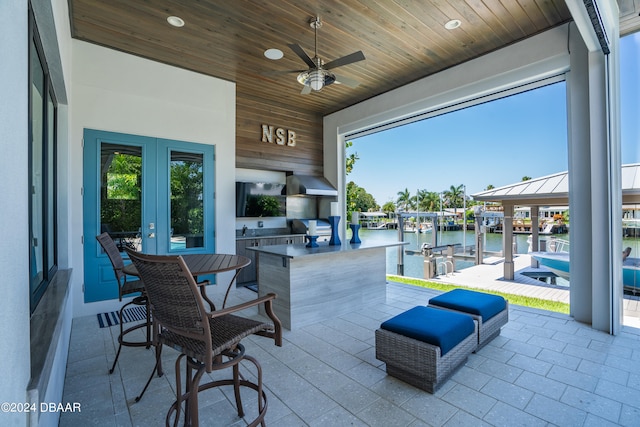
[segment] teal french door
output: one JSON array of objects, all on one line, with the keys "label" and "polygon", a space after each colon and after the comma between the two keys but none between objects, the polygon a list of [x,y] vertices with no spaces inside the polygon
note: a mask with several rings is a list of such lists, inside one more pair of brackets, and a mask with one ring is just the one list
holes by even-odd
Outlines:
[{"label": "teal french door", "polygon": [[94,237],[105,231],[109,233],[120,249],[122,256],[126,259],[125,247],[152,254],[214,253],[214,146],[86,129],[84,133],[83,176],[83,214],[85,303],[118,298],[118,292],[115,277],[109,260]]}]

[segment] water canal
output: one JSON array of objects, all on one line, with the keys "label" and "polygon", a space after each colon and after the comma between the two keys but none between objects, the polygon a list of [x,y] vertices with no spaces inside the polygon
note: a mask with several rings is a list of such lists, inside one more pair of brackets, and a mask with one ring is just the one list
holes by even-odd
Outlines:
[{"label": "water canal", "polygon": [[[462,245],[465,240],[467,247],[475,243],[475,231],[466,231],[466,240],[463,231],[443,231],[438,233],[437,245],[458,244]],[[376,241],[383,242],[398,241],[398,230],[377,230],[361,229],[359,235],[362,241]],[[420,255],[409,255],[405,253],[404,258],[404,275],[409,277],[424,278],[423,265],[424,257]],[[419,252],[423,243],[432,243],[432,231],[418,234],[407,232],[403,233],[403,240],[409,243],[403,248]],[[500,252],[502,248],[502,233],[486,233],[485,238],[485,252]],[[386,274],[397,274],[398,256],[398,248],[387,248]],[[516,234],[515,238],[516,246],[514,253],[519,254],[524,254],[528,252],[527,234]],[[640,237],[623,237],[623,247],[632,247],[632,253],[640,254]],[[460,270],[474,265],[473,261],[456,259],[456,270]],[[569,241],[569,234],[539,235],[540,240],[552,237]],[[350,229],[347,233],[347,240],[351,237]],[[492,256],[491,253],[484,256]]]}]

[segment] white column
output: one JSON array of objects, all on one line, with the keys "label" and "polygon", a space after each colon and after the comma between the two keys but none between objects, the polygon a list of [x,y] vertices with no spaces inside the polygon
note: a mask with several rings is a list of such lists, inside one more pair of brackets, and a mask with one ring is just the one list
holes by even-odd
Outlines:
[{"label": "white column", "polygon": [[566,0],[575,22],[570,38],[571,70],[568,81],[570,203],[571,215],[571,313],[577,320],[589,323],[596,329],[615,334],[620,330],[622,297],[621,268],[621,166],[619,116],[619,68],[618,47],[619,22],[616,2],[596,1],[600,28],[604,31],[610,53],[606,56],[600,47],[599,41],[583,2],[575,0]]},{"label": "white column", "polygon": [[570,228],[570,264],[577,267],[571,269],[570,313],[576,320],[586,323],[592,323],[592,275],[589,267],[592,259],[592,236],[590,231],[593,220],[591,209],[591,165],[589,121],[589,90],[588,52],[575,24],[571,24],[571,33],[569,48],[571,52],[571,70],[567,75],[568,151],[569,195],[569,205],[571,217]]},{"label": "white column", "polygon": [[531,227],[532,239],[531,250],[535,252],[539,250],[539,206],[531,206],[530,210],[531,220]]},{"label": "white column", "polygon": [[609,109],[614,97],[609,81],[613,53],[606,57],[599,52],[589,52],[589,73],[591,153],[591,205],[593,221],[591,227],[593,239],[592,256],[592,326],[597,329],[613,333],[619,322],[613,319],[614,312],[619,312],[620,301],[616,301],[615,308],[613,298],[614,292],[622,297],[621,270],[621,219],[622,215],[621,180],[621,160],[619,151],[614,146],[620,144],[611,133],[610,120],[613,112]]},{"label": "white column", "polygon": [[504,214],[503,231],[504,268],[504,280],[514,280],[513,241],[513,222],[514,208],[513,204],[509,204],[503,203]]},{"label": "white column", "polygon": [[474,261],[475,265],[479,265],[483,263],[483,250],[484,252],[483,243],[483,235],[482,230],[483,222],[483,218],[481,215],[481,211],[477,205],[474,212],[475,220],[474,228],[475,242],[475,252]]},{"label": "white column", "polygon": [[[623,315],[622,254],[620,250],[623,246],[622,237],[622,169],[621,138],[620,109],[620,40],[616,36],[611,43],[611,53],[608,58],[608,65],[609,123],[608,135],[610,156],[609,161],[611,201],[609,207],[611,219],[610,228],[610,235],[611,251],[609,255],[611,270],[611,282],[613,286],[608,287],[610,305],[608,309],[610,325],[610,333],[617,335],[621,330]],[[613,18],[614,34],[619,34],[619,20]]]}]

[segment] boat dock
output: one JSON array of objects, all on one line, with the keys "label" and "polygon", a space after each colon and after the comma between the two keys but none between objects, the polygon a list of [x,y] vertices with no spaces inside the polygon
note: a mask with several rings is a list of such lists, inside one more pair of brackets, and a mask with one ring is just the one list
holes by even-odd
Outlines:
[{"label": "boat dock", "polygon": [[429,280],[436,282],[452,284],[481,289],[485,289],[555,301],[569,303],[569,290],[568,286],[553,285],[534,278],[524,273],[531,273],[531,256],[526,254],[517,254],[514,260],[515,275],[513,281],[504,279],[503,258],[485,259],[487,263],[455,271],[446,275],[437,276]]},{"label": "boat dock", "polygon": [[[569,232],[569,227],[565,224],[554,224],[547,224],[544,226],[539,228],[539,235],[561,234],[565,234]],[[531,234],[531,224],[521,224],[523,225],[513,224],[513,234]],[[493,233],[503,233],[503,224],[499,223],[498,225],[491,227],[487,227],[487,231]]]},{"label": "boat dock", "polygon": [[379,223],[375,222],[363,222],[362,225],[365,229],[374,230],[378,230],[397,229],[398,227],[398,223],[396,222],[383,222]]},{"label": "boat dock", "polygon": [[[386,221],[372,220],[364,220],[361,224],[364,229],[377,230],[398,229],[398,224],[397,220]],[[565,224],[557,224],[547,224],[539,229],[539,235],[564,234],[568,233],[570,228]],[[458,231],[463,229],[463,225],[457,222],[448,222],[439,224],[435,228],[438,231]],[[514,224],[513,229],[513,234],[531,234],[531,224],[526,224],[520,225]],[[499,224],[486,227],[486,231],[490,233],[503,233],[503,224]],[[628,228],[624,230],[625,235],[640,235],[640,229],[636,228]],[[430,223],[422,223],[422,227],[421,232],[431,232],[434,228]],[[417,232],[412,223],[405,223],[405,232]],[[467,223],[466,230],[471,231],[475,229],[475,223]]]}]

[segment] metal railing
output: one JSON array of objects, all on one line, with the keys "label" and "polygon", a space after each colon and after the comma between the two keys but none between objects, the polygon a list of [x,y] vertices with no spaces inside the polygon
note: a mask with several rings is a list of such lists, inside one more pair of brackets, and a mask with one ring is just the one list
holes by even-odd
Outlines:
[{"label": "metal railing", "polygon": [[562,239],[549,239],[551,240],[547,243],[549,244],[548,249],[551,252],[567,252],[568,254],[570,247],[570,242],[566,240]]},{"label": "metal railing", "polygon": [[[446,260],[447,261],[442,261],[437,264],[437,274],[439,275],[443,274],[447,277],[449,276],[449,272],[452,276],[454,272],[454,267],[452,261]],[[444,267],[444,272],[440,273],[440,266]],[[449,266],[451,270],[449,271]]]}]

